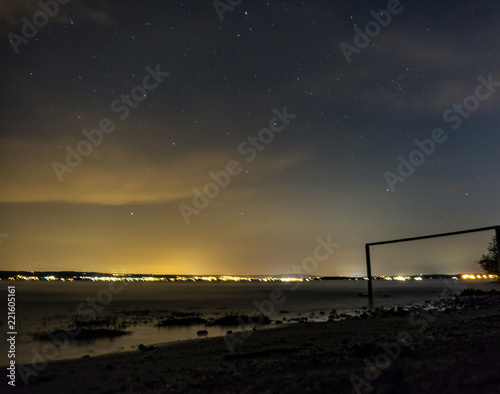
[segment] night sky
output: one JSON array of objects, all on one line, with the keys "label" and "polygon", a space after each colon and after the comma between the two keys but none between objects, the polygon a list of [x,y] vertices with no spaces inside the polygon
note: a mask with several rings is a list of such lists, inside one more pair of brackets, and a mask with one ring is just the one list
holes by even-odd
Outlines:
[{"label": "night sky", "polygon": [[[319,236],[332,251],[308,273],[316,275],[361,275],[365,273],[364,243],[500,224],[500,170],[498,164],[500,136],[499,2],[482,0],[474,1],[278,1],[221,0],[214,5],[211,1],[59,1],[46,19],[38,1],[2,0],[0,7],[0,242],[0,270],[61,270],[169,274],[276,274],[293,271],[317,250]],[[450,239],[373,248],[373,274],[453,273],[480,270],[475,262],[485,252],[492,232]]]}]

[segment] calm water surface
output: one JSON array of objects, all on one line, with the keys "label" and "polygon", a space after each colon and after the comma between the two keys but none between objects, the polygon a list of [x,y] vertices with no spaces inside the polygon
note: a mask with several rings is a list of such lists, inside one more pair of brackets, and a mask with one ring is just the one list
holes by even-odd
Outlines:
[{"label": "calm water surface", "polygon": [[[148,345],[196,338],[198,329],[206,329],[209,336],[223,336],[229,328],[200,326],[157,328],[150,316],[159,316],[169,310],[196,311],[207,317],[217,317],[233,311],[248,313],[255,311],[257,305],[262,306],[273,321],[307,316],[310,320],[319,321],[326,320],[331,310],[336,309],[338,313],[347,312],[368,307],[368,299],[358,295],[367,291],[367,282],[362,281],[320,281],[297,283],[261,282],[170,282],[130,283],[123,287],[121,283],[114,283],[114,293],[110,292],[107,283],[85,282],[0,282],[0,291],[6,311],[7,285],[16,285],[16,323],[17,329],[16,360],[19,364],[32,362],[38,354],[47,354],[47,359],[64,359],[137,349],[138,344]],[[90,342],[72,341],[69,345],[57,347],[56,352],[49,353],[48,343],[33,340],[33,334],[64,327],[78,314],[93,313],[97,310],[97,317],[113,315],[135,317],[137,324],[126,329],[132,334],[112,339],[101,339]],[[459,291],[472,285],[471,281],[455,280],[425,280],[404,282],[388,281],[374,281],[375,306],[389,306],[417,304],[440,297],[443,291],[449,296],[452,292],[444,289],[454,288]],[[0,365],[8,365],[6,343],[1,341]],[[474,282],[474,287],[486,289],[498,288],[497,284],[485,282]],[[0,316],[0,331],[7,333],[6,316]],[[283,303],[276,305],[270,302],[275,291],[280,291],[278,300]],[[249,327],[235,327],[233,331]]]}]

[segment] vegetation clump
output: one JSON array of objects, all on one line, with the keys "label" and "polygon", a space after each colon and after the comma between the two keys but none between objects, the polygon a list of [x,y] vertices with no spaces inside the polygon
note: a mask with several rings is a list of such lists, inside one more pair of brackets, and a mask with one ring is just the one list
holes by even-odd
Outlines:
[{"label": "vegetation clump", "polygon": [[173,310],[166,317],[159,320],[157,324],[158,327],[179,326],[187,326],[201,324],[206,324],[207,320],[201,317],[201,315],[199,312],[185,311],[187,312]]},{"label": "vegetation clump", "polygon": [[120,336],[131,334],[131,332],[123,329],[128,325],[120,316],[116,315],[98,318],[94,316],[90,319],[86,319],[79,315],[76,315],[71,323],[66,326],[66,328],[60,328],[47,332],[38,333],[32,335],[35,340],[44,341],[51,341],[55,338],[63,337],[72,339],[73,340],[80,340],[89,341],[104,338],[114,338]]},{"label": "vegetation clump", "polygon": [[271,324],[271,321],[269,317],[263,314],[258,312],[248,315],[238,312],[231,311],[231,312],[225,315],[214,320],[210,323],[211,325],[224,326],[255,325]]},{"label": "vegetation clump", "polygon": [[483,254],[481,258],[478,263],[487,274],[494,274],[499,275],[498,257],[497,240],[495,236],[494,236],[488,247],[488,254]]}]

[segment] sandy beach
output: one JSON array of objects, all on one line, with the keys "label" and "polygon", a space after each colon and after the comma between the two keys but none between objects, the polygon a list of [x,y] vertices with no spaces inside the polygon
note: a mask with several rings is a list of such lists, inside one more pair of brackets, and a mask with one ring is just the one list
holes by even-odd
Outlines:
[{"label": "sandy beach", "polygon": [[[271,329],[260,328],[246,333],[247,338],[205,338],[156,346],[132,352],[54,362],[50,363],[38,372],[33,365],[22,369],[28,377],[23,379],[18,370],[15,388],[8,386],[5,372],[0,379],[1,392],[52,393],[123,393],[141,392],[162,393],[208,392],[221,393],[285,392],[378,393],[444,393],[500,393],[500,297],[498,292],[485,295],[461,296],[442,300],[428,308],[404,308],[370,312],[350,320],[321,323],[299,323]],[[229,350],[228,343],[234,345],[233,352]]]}]

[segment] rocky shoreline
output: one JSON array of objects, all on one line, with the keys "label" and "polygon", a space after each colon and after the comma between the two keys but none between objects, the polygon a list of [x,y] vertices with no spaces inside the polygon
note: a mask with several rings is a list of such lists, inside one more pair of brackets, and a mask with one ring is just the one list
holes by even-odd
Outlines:
[{"label": "rocky shoreline", "polygon": [[[132,392],[177,393],[191,392],[198,393],[308,392],[329,393],[438,393],[447,392],[470,393],[500,393],[500,291],[487,292],[466,292],[462,295],[439,299],[423,305],[361,311],[357,316],[340,317],[341,321],[289,324],[268,330],[261,328],[247,332],[246,337],[229,347],[230,334],[223,338],[206,338],[151,347],[145,346],[139,351],[50,363],[38,372],[34,366],[24,367],[27,382],[26,387],[19,372],[15,388],[9,392],[46,393],[113,393]],[[0,387],[7,386],[4,374],[0,378]]]}]

